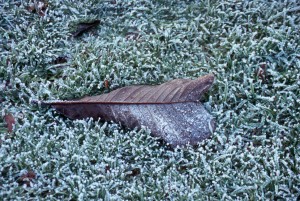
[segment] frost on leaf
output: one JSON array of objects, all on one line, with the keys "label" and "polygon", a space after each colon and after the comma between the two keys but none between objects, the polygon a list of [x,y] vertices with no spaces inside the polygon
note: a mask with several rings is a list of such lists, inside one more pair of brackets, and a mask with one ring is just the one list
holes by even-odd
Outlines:
[{"label": "frost on leaf", "polygon": [[103,95],[98,96],[86,97],[79,100],[67,101],[59,101],[43,102],[43,104],[50,105],[58,111],[71,119],[81,119],[91,117],[95,119],[101,118],[106,121],[114,121],[131,129],[138,128],[145,126],[149,128],[153,136],[160,137],[173,146],[190,144],[194,145],[210,136],[215,127],[213,118],[205,109],[203,105],[199,102],[199,98],[211,87],[214,79],[214,75],[206,75],[195,80],[183,79],[178,79],[156,86],[134,86],[124,87]]}]

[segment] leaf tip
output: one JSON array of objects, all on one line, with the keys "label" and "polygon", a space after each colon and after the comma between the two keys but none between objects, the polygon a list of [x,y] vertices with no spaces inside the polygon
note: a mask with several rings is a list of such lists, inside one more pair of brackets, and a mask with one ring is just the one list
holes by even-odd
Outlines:
[{"label": "leaf tip", "polygon": [[211,86],[213,84],[214,80],[214,74],[211,73],[211,74],[206,75],[200,78],[203,80],[206,80],[204,81],[208,84],[207,85]]},{"label": "leaf tip", "polygon": [[46,103],[48,102],[38,100],[36,99],[31,99],[30,102],[31,104],[37,106],[45,107],[50,104]]}]

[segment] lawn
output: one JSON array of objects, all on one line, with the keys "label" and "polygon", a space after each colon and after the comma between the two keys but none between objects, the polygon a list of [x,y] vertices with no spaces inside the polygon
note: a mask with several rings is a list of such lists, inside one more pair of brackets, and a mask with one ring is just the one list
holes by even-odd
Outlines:
[{"label": "lawn", "polygon": [[[296,200],[300,198],[300,7],[299,0],[274,1],[268,0],[204,0],[200,1],[158,0],[85,0],[81,1],[63,0],[36,1],[0,0],[0,200],[195,200]],[[201,100],[216,120],[216,129],[211,137],[203,141],[196,147],[172,148],[160,139],[151,137],[149,128],[129,130],[115,123],[89,119],[72,121],[51,109],[32,104],[30,100],[64,100],[75,99],[85,96],[99,95],[121,87],[140,84],[156,85],[178,78],[194,79],[210,73],[215,74],[215,81],[211,89]],[[79,24],[100,20],[100,24],[78,36],[74,35]]]}]

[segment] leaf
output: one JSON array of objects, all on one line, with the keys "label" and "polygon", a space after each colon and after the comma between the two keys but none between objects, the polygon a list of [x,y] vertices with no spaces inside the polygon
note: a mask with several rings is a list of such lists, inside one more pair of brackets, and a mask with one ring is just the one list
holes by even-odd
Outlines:
[{"label": "leaf", "polygon": [[36,179],[36,175],[37,177],[36,173],[31,170],[29,171],[28,172],[23,174],[19,177],[17,181],[18,181],[19,185],[26,185],[26,187],[30,187],[31,186],[31,182],[35,179]]},{"label": "leaf", "polygon": [[104,81],[104,85],[105,89],[109,89],[109,82],[106,78]]},{"label": "leaf", "polygon": [[262,63],[258,69],[257,72],[257,77],[263,81],[265,83],[267,80],[267,65],[264,63]]},{"label": "leaf", "polygon": [[133,168],[133,169],[126,171],[125,174],[127,176],[124,176],[128,179],[130,179],[130,177],[134,177],[140,175],[141,173],[141,169],[139,168]]},{"label": "leaf", "polygon": [[94,20],[94,21],[87,23],[80,23],[76,26],[78,26],[76,31],[72,34],[74,36],[72,37],[77,37],[81,35],[85,32],[86,32],[100,24],[100,20]]},{"label": "leaf", "polygon": [[46,1],[42,1],[43,0],[39,1],[36,1],[25,8],[30,12],[33,13],[38,13],[38,15],[43,17],[44,16],[45,16],[48,6],[48,2]]},{"label": "leaf", "polygon": [[144,85],[138,86],[131,86],[120,88],[109,93],[97,96],[87,97],[78,100],[68,101],[56,101],[42,102],[42,104],[50,105],[59,112],[72,119],[81,119],[91,117],[95,119],[101,118],[106,121],[114,121],[131,129],[138,128],[145,126],[149,128],[153,136],[161,137],[173,146],[190,144],[194,145],[210,136],[211,133],[210,128],[215,129],[213,117],[206,111],[203,105],[199,102],[199,98],[210,88],[214,80],[214,76],[210,74],[199,78],[195,80],[183,79],[176,79],[157,86],[148,86]]},{"label": "leaf", "polygon": [[6,114],[4,117],[4,121],[6,122],[8,132],[10,133],[13,132],[13,127],[15,123],[16,123],[14,118],[12,114],[8,113],[10,114]]}]

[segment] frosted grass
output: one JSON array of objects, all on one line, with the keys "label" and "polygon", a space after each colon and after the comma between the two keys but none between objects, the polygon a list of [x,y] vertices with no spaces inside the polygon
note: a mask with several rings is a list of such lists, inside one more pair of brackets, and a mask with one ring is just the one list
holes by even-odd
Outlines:
[{"label": "frosted grass", "polygon": [[[299,155],[300,111],[299,99],[300,67],[299,34],[300,18],[298,1],[266,1],[262,0],[250,1],[211,0],[197,1],[102,1],[86,0],[79,2],[50,0],[46,16],[41,17],[26,10],[27,2],[0,0],[0,105],[2,114],[12,113],[17,122],[13,134],[7,134],[2,117],[0,121],[0,196],[3,200],[27,200],[31,199],[62,200],[242,200],[298,200],[300,195]],[[165,143],[149,136],[149,130],[127,130],[115,124],[90,120],[71,121],[50,110],[29,104],[31,99],[52,100],[77,98],[87,95],[98,95],[123,86],[138,84],[158,84],[177,78],[194,78],[213,72],[216,78],[214,86],[204,99],[205,106],[216,119],[216,130],[211,138],[193,148],[171,150]],[[76,23],[100,18],[101,25],[77,39],[70,37]],[[34,179],[20,180],[29,170],[36,174]],[[263,63],[267,66],[264,81],[259,73]],[[62,56],[67,58],[67,63],[55,64],[55,60]],[[109,81],[109,90],[103,84],[105,80]],[[138,32],[139,37],[133,37]]]}]

